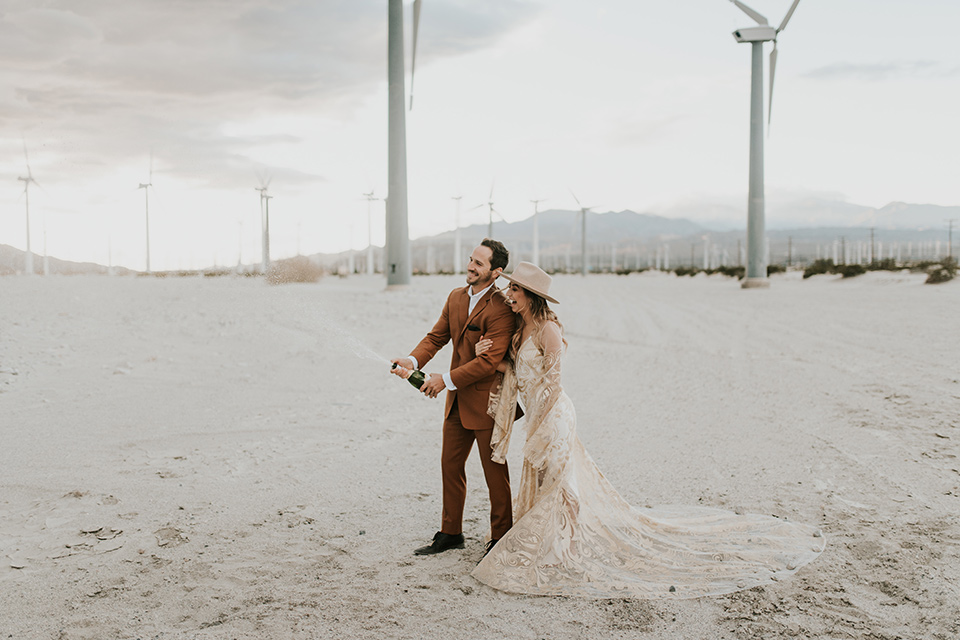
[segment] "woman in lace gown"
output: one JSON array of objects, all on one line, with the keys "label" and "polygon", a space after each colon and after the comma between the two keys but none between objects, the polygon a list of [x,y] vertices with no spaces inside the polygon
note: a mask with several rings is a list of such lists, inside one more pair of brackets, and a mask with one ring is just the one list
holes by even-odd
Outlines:
[{"label": "woman in lace gown", "polygon": [[[560,323],[546,301],[558,302],[549,296],[550,276],[531,263],[520,263],[512,275],[507,297],[519,320],[511,349],[512,363],[505,364],[502,384],[491,394],[490,411],[496,421],[492,443],[494,460],[505,460],[517,395],[525,410],[526,439],[523,445],[523,465],[512,528],[492,548],[472,573],[478,580],[499,590],[523,594],[679,599],[724,594],[779,580],[815,559],[824,550],[824,540],[817,528],[762,515],[740,515],[722,510],[700,507],[632,508],[606,480],[577,437],[575,408],[561,386],[561,360],[565,346]],[[477,345],[478,353],[487,348],[486,340]]]}]

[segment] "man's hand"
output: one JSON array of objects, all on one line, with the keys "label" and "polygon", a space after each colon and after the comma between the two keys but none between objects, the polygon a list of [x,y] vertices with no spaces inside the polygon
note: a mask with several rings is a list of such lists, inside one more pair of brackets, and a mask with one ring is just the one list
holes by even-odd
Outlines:
[{"label": "man's hand", "polygon": [[436,398],[440,392],[444,391],[446,387],[441,374],[431,373],[425,383],[421,386],[420,391],[429,398]]},{"label": "man's hand", "polygon": [[398,365],[398,366],[391,369],[391,373],[400,377],[405,377],[406,373],[414,369],[412,361],[408,358],[397,358],[391,360],[391,363]]}]

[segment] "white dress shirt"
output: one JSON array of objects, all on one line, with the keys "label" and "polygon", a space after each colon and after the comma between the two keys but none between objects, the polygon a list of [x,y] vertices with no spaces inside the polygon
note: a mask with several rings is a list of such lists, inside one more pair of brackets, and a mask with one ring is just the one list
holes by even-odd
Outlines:
[{"label": "white dress shirt", "polygon": [[[472,313],[480,299],[493,287],[494,283],[492,283],[478,293],[471,293],[472,289],[472,285],[468,293],[469,297],[468,314],[468,318]],[[456,390],[457,388],[453,383],[449,372],[442,374],[442,378],[445,384],[447,390]],[[420,368],[414,355],[407,356],[413,363],[415,369]]]}]

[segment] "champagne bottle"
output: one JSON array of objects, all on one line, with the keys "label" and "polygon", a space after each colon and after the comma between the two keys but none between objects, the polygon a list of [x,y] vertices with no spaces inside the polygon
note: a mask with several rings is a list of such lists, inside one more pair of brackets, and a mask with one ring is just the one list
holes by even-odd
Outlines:
[{"label": "champagne bottle", "polygon": [[[426,381],[426,374],[421,370],[410,370],[400,367],[405,372],[406,372],[404,376],[412,386],[419,390]],[[395,370],[398,366],[395,362],[391,367]]]}]

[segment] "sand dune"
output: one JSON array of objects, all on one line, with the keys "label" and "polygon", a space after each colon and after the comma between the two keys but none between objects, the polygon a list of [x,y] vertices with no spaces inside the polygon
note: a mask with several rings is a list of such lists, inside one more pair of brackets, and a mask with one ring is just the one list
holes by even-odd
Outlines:
[{"label": "sand dune", "polygon": [[[960,636],[960,342],[956,337],[960,283],[925,287],[922,275],[873,273],[852,280],[784,275],[767,291],[740,291],[735,280],[657,275],[558,277],[554,284],[570,347],[564,367],[564,385],[578,409],[580,437],[612,483],[635,505],[694,503],[769,514],[822,526],[827,542],[826,553],[787,582],[723,597],[683,602],[520,597],[491,591],[468,575],[482,553],[487,504],[478,460],[470,459],[465,550],[420,559],[411,555],[440,525],[440,403],[420,397],[376,358],[405,354],[432,325],[448,292],[462,281],[454,277],[416,278],[407,292],[384,292],[381,278],[327,279],[317,284],[271,287],[251,279],[0,278],[0,638],[699,638],[955,638]],[[426,370],[443,371],[450,355],[445,349]]]}]

